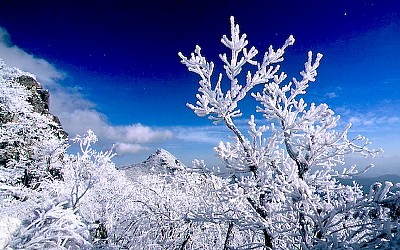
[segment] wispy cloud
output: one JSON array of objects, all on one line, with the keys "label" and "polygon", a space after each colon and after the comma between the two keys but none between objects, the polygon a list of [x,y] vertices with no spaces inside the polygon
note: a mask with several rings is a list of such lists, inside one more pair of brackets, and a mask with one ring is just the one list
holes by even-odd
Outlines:
[{"label": "wispy cloud", "polygon": [[394,115],[388,115],[383,113],[371,112],[367,112],[363,114],[361,113],[354,112],[345,120],[352,123],[353,127],[361,129],[366,129],[372,128],[380,130],[384,130],[393,129],[393,126],[398,127],[398,126],[400,122],[400,116]]},{"label": "wispy cloud", "polygon": [[116,151],[119,152],[120,155],[124,155],[126,154],[133,153],[146,152],[150,150],[150,148],[139,144],[129,143],[118,143],[115,147]]},{"label": "wispy cloud", "polygon": [[185,142],[198,143],[204,143],[212,145],[216,145],[222,140],[226,140],[229,134],[229,132],[226,127],[219,125],[214,126],[205,126],[187,127],[183,126],[171,128],[174,134],[175,139]]},{"label": "wispy cloud", "polygon": [[43,84],[49,86],[53,84],[58,80],[63,79],[66,74],[58,70],[52,65],[45,60],[36,57],[27,53],[21,49],[16,46],[12,44],[11,38],[8,32],[4,28],[0,27],[0,54],[1,58],[5,61],[8,66],[16,67],[28,72],[30,72],[36,75],[38,80]]},{"label": "wispy cloud", "polygon": [[156,129],[140,124],[133,124],[122,126],[115,126],[109,123],[106,116],[95,109],[96,105],[83,97],[78,88],[68,88],[61,85],[60,83],[67,75],[45,60],[29,54],[12,43],[10,35],[5,29],[0,27],[0,57],[5,61],[8,66],[17,67],[24,71],[32,73],[36,75],[38,81],[46,88],[51,88],[50,104],[51,112],[59,117],[65,130],[69,133],[71,138],[78,134],[82,135],[89,129],[93,130],[103,144],[116,144],[115,149],[118,154],[125,154],[142,152],[150,149],[146,144],[170,139],[174,136],[171,131],[164,129]]},{"label": "wispy cloud", "polygon": [[329,92],[325,94],[324,97],[328,99],[332,99],[337,97],[337,94],[334,92]]}]

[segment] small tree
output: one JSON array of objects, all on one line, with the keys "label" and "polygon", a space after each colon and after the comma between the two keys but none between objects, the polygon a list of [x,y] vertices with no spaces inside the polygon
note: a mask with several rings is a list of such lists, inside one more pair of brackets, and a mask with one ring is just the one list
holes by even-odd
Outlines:
[{"label": "small tree", "polygon": [[[186,104],[200,117],[208,116],[215,124],[222,123],[235,135],[235,143],[221,143],[214,149],[224,163],[234,180],[220,190],[221,197],[226,197],[226,203],[231,203],[230,211],[235,210],[231,217],[227,216],[225,220],[229,223],[226,248],[243,245],[233,232],[236,227],[240,231],[249,230],[248,237],[252,237],[245,247],[261,247],[271,249],[279,248],[284,249],[334,248],[356,246],[367,246],[381,237],[379,242],[382,246],[396,237],[398,228],[398,219],[390,219],[388,210],[382,208],[391,184],[387,183],[385,188],[378,186],[368,196],[364,195],[358,185],[346,186],[339,183],[337,177],[349,178],[359,173],[354,166],[339,172],[336,168],[338,164],[345,164],[344,157],[352,153],[359,153],[367,157],[373,157],[381,151],[368,149],[370,142],[365,137],[359,136],[353,139],[347,138],[351,123],[340,131],[336,131],[339,118],[326,104],[306,104],[301,96],[305,94],[310,82],[314,82],[322,55],[318,53],[314,60],[312,51],[308,53],[308,58],[300,79],[294,78],[287,83],[287,75],[279,70],[286,48],[294,44],[294,37],[290,35],[282,47],[275,51],[271,45],[260,62],[254,61],[258,52],[255,47],[247,48],[248,43],[246,34],[240,34],[239,27],[231,16],[231,37],[223,36],[221,42],[231,51],[230,56],[224,54],[220,55],[230,86],[226,93],[222,89],[223,77],[220,73],[214,88],[212,82],[214,63],[206,60],[198,45],[189,59],[179,52],[181,62],[192,72],[198,74],[200,78],[196,104]],[[255,111],[262,114],[268,124],[257,127],[255,116],[250,116],[248,136],[245,135],[235,123],[235,119],[242,115],[238,104],[258,85],[263,86],[262,92],[250,93],[260,104]],[[254,73],[248,72],[242,85],[239,76],[243,69],[254,66]],[[388,224],[387,234],[379,234]],[[204,165],[197,161],[196,167],[204,169]],[[377,209],[379,216],[371,216]],[[399,206],[399,200],[391,205]],[[211,221],[217,219],[209,216]]]}]

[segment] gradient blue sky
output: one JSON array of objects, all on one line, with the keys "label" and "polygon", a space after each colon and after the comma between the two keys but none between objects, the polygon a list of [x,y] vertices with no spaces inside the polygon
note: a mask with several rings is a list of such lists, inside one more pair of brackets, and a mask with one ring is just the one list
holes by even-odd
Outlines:
[{"label": "gradient blue sky", "polygon": [[[222,126],[213,128],[209,120],[197,117],[185,106],[186,102],[194,102],[198,79],[181,65],[177,54],[180,50],[187,56],[197,44],[201,46],[206,57],[218,63],[218,54],[227,52],[220,42],[221,35],[229,33],[229,17],[233,15],[252,45],[262,53],[272,44],[275,48],[281,46],[290,33],[296,37],[296,44],[287,51],[283,68],[290,76],[297,76],[305,61],[309,50],[324,54],[317,81],[310,86],[306,100],[318,103],[325,102],[338,114],[342,115],[342,122],[353,122],[352,134],[363,134],[370,138],[374,147],[383,148],[386,152],[372,161],[376,165],[375,173],[400,173],[400,3],[396,1],[284,1],[193,1],[154,0],[132,1],[44,1],[0,0],[0,56],[11,66],[16,66],[35,73],[40,81],[52,92],[51,109],[61,120],[65,128],[71,135],[84,133],[87,128],[92,128],[99,136],[100,146],[105,148],[118,142],[116,163],[122,165],[143,160],[158,147],[164,147],[188,164],[195,158],[205,159],[210,165],[219,164],[213,156],[212,148],[221,139],[226,139],[228,135]],[[244,102],[245,120],[254,109],[254,102]],[[352,157],[347,161],[362,166],[370,162],[357,157]]]}]

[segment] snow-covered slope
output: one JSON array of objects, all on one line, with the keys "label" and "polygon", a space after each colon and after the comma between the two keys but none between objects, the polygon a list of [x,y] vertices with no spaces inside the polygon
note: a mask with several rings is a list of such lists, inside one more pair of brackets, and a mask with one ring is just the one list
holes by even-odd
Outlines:
[{"label": "snow-covered slope", "polygon": [[145,173],[155,173],[153,174],[162,173],[172,173],[179,170],[183,170],[185,167],[176,157],[166,150],[162,149],[158,149],[155,153],[151,154],[145,161],[131,165],[122,167],[120,170],[125,172],[126,176],[132,176],[139,171]]}]

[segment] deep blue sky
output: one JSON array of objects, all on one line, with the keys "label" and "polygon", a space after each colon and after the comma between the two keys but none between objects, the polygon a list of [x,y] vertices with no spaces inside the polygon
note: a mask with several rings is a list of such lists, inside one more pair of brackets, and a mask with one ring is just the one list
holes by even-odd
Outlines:
[{"label": "deep blue sky", "polygon": [[[271,1],[267,0],[261,1],[166,1],[44,1],[0,0],[0,26],[7,30],[12,44],[36,58],[43,58],[66,76],[58,82],[66,89],[76,91],[111,126],[125,126],[139,123],[152,128],[170,130],[176,135],[175,129],[180,127],[205,129],[210,123],[207,119],[198,118],[185,106],[185,102],[194,102],[198,79],[181,65],[177,54],[180,50],[187,56],[197,44],[201,46],[206,57],[218,63],[218,54],[227,52],[220,42],[221,35],[229,33],[229,17],[233,15],[241,28],[248,36],[251,46],[255,46],[262,54],[271,43],[277,49],[291,33],[296,37],[296,44],[288,51],[283,68],[291,76],[297,76],[305,61],[309,50],[324,54],[317,82],[311,86],[306,99],[317,103],[325,102],[342,115],[344,122],[353,121],[356,131],[364,132],[373,139],[378,138],[377,147],[388,147],[391,154],[400,158],[400,146],[393,141],[399,138],[400,106],[400,4],[395,1]],[[182,158],[185,150],[178,147],[183,142],[172,140],[169,151],[176,150]],[[250,101],[243,110],[252,112],[255,108]],[[201,146],[195,145],[196,151],[202,153]],[[157,141],[152,141],[150,148],[157,146]],[[209,148],[213,145],[202,142]]]}]

